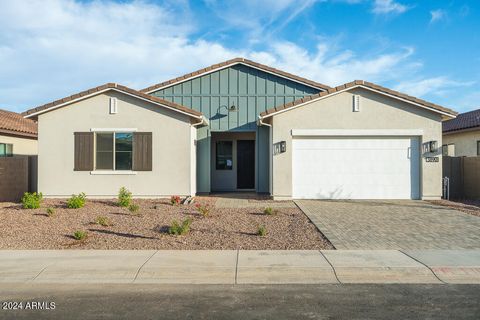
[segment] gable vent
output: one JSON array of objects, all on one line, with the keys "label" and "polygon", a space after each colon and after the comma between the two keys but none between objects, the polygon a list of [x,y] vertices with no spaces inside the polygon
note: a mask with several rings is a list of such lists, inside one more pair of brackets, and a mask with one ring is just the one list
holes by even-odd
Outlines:
[{"label": "gable vent", "polygon": [[113,97],[110,97],[109,104],[110,115],[111,114],[117,114],[118,112],[118,107],[117,98]]},{"label": "gable vent", "polygon": [[360,110],[360,96],[358,95],[353,95],[353,112],[359,112]]}]

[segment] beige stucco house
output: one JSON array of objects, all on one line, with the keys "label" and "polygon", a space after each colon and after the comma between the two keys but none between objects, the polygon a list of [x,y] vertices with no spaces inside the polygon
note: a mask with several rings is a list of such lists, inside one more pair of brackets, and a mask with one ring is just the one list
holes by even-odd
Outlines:
[{"label": "beige stucco house", "polygon": [[443,154],[450,156],[480,156],[480,109],[460,114],[454,119],[443,122]]},{"label": "beige stucco house", "polygon": [[114,197],[122,185],[139,197],[166,197],[172,195],[191,195],[221,191],[254,191],[271,195],[275,199],[307,198],[312,199],[438,199],[441,195],[442,153],[442,121],[456,117],[455,111],[364,81],[356,81],[333,88],[242,58],[236,58],[138,91],[116,84],[103,85],[25,112],[25,117],[39,120],[39,189],[48,197],[61,197],[81,192],[94,197]]},{"label": "beige stucco house", "polygon": [[37,155],[37,123],[29,119],[26,119],[21,115],[17,113],[4,110],[0,110],[0,157],[4,156],[23,155]]}]

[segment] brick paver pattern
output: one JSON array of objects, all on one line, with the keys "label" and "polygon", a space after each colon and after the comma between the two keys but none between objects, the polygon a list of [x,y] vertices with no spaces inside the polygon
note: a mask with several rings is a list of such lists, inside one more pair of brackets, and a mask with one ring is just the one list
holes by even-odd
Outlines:
[{"label": "brick paver pattern", "polygon": [[480,217],[474,216],[445,207],[433,205],[423,201],[345,201],[297,200],[296,203],[324,235],[329,239],[336,249],[396,249],[400,250],[419,249],[480,249]]}]

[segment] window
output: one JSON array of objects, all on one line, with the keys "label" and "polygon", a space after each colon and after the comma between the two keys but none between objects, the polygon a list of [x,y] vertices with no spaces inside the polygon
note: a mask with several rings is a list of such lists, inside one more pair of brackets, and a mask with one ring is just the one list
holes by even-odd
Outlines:
[{"label": "window", "polygon": [[216,169],[219,170],[232,170],[233,165],[232,154],[232,141],[218,141],[216,144]]},{"label": "window", "polygon": [[480,141],[477,141],[477,156],[480,156]]},{"label": "window", "polygon": [[444,144],[443,146],[442,144],[442,155],[444,156],[448,156],[448,145]]},{"label": "window", "polygon": [[0,143],[0,157],[9,157],[13,155],[13,145],[11,144]]},{"label": "window", "polygon": [[132,170],[132,157],[133,133],[96,133],[96,164],[95,166],[96,170]]},{"label": "window", "polygon": [[442,155],[445,156],[455,156],[455,145],[453,144],[445,144],[443,145],[442,146]]}]

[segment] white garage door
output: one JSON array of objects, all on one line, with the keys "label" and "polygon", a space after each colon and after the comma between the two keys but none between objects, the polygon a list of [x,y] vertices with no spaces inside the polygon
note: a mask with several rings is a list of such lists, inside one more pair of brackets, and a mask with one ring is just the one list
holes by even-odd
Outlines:
[{"label": "white garage door", "polygon": [[390,138],[382,137],[347,137],[333,138],[309,138],[293,139],[293,197],[308,199],[419,199],[419,143],[417,138],[401,137]]}]

